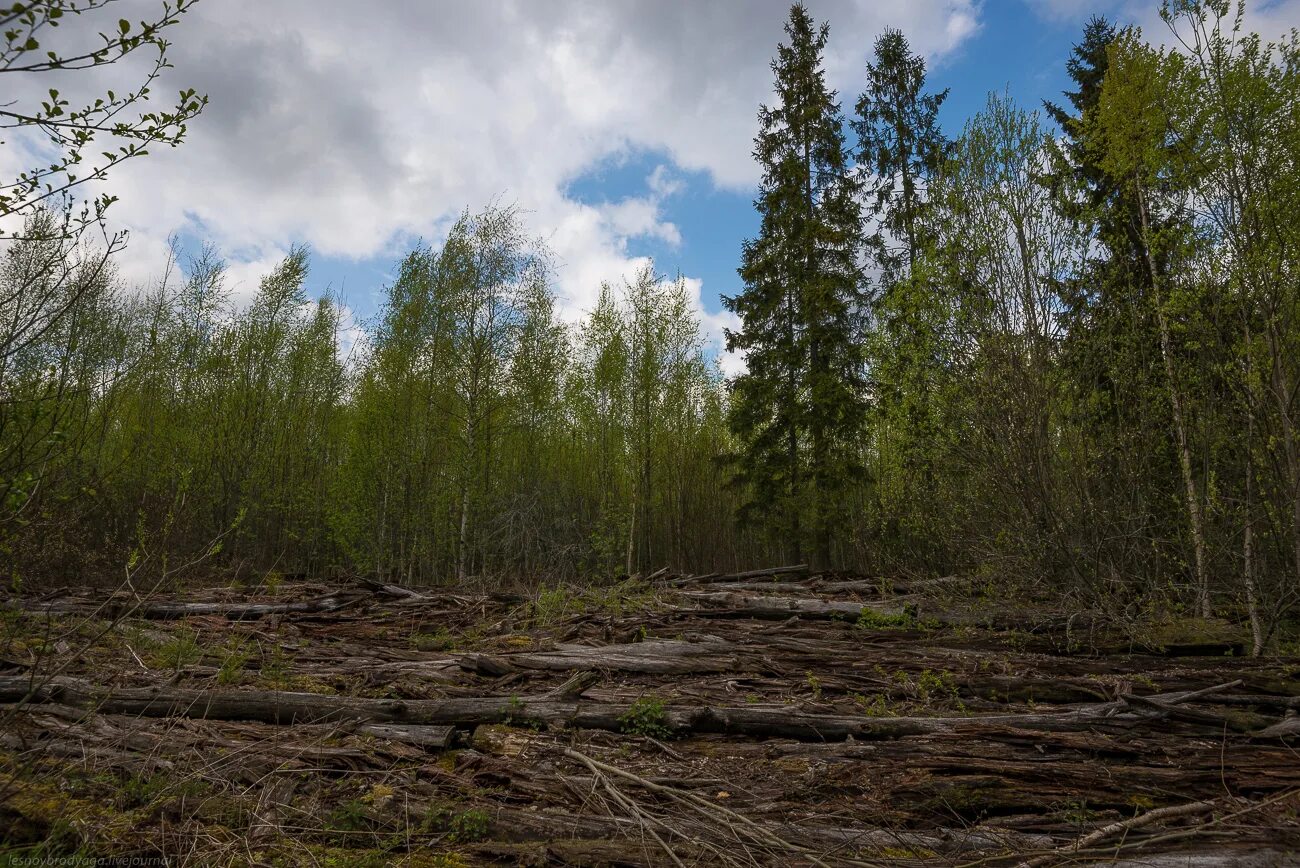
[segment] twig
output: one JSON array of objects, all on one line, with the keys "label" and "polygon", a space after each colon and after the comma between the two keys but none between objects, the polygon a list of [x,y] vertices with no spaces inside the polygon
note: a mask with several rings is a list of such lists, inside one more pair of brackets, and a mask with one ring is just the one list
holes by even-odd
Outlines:
[{"label": "twig", "polygon": [[627,779],[650,791],[666,795],[715,820],[720,817],[737,822],[752,830],[752,834],[768,845],[799,854],[814,864],[826,868],[830,868],[811,851],[783,839],[744,816],[722,806],[713,804],[692,793],[679,791],[648,780],[625,770],[598,761],[570,748],[564,748],[564,754],[593,768]]},{"label": "twig", "polygon": [[1070,844],[1051,852],[1019,864],[1018,868],[1039,868],[1067,855],[1072,855],[1117,835],[1150,825],[1163,820],[1199,815],[1211,811],[1217,804],[1212,801],[1202,801],[1152,810],[1127,820],[1119,821],[1100,828]]}]

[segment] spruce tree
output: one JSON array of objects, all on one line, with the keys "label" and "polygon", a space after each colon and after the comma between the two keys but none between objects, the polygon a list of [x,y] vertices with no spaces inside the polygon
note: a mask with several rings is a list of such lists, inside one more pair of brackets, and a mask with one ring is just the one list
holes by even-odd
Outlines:
[{"label": "spruce tree", "polygon": [[[889,28],[874,42],[875,61],[866,65],[867,88],[859,98],[853,126],[859,137],[858,163],[872,175],[872,212],[879,220],[873,242],[886,284],[912,274],[926,238],[924,219],[927,183],[940,168],[948,144],[938,125],[938,112],[949,91],[925,94],[926,68],[924,57],[913,53],[903,32]],[[899,274],[905,262],[907,275]]]},{"label": "spruce tree", "polygon": [[869,356],[875,407],[872,427],[877,499],[877,540],[928,561],[929,568],[945,570],[948,565],[932,550],[942,531],[936,468],[941,462],[944,438],[943,401],[939,394],[945,366],[939,339],[945,330],[946,307],[938,283],[926,274],[925,264],[934,247],[929,187],[942,168],[949,145],[938,124],[938,112],[948,92],[926,93],[926,60],[912,51],[904,34],[888,29],[874,43],[874,60],[866,65],[867,86],[856,104],[854,127],[859,139],[858,165],[868,185],[875,232],[869,242],[879,276],[879,291],[873,300]]},{"label": "spruce tree", "polygon": [[829,27],[815,24],[804,5],[793,5],[786,27],[789,43],[780,45],[773,67],[777,105],[761,107],[754,156],[764,172],[756,205],[761,215],[760,236],[745,243],[740,271],[745,290],[723,302],[742,319],[742,330],[727,334],[728,350],[745,352],[748,370],[734,380],[730,425],[739,442],[736,480],[747,490],[740,518],[761,523],[788,542],[795,560],[802,560],[808,533],[816,564],[827,567],[831,559],[831,539],[843,515],[844,496],[852,480],[860,475],[859,450],[866,409],[859,340],[864,286],[859,264],[861,217],[843,138],[841,110],[826,82],[821,62]]}]

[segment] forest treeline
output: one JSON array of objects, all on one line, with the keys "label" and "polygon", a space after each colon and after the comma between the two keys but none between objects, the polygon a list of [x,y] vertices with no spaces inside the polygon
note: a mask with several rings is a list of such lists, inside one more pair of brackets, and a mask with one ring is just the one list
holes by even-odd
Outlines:
[{"label": "forest treeline", "polygon": [[1261,648],[1285,622],[1300,590],[1300,163],[1300,45],[1294,33],[1269,42],[1243,27],[1244,7],[1222,0],[1165,3],[1158,39],[1093,18],[1065,63],[1074,86],[1059,105],[1023,106],[998,93],[950,139],[937,122],[946,93],[928,87],[925,63],[897,30],[879,36],[852,106],[827,87],[822,62],[829,29],[796,4],[774,59],[775,99],[758,111],[759,234],[741,250],[741,290],[723,301],[742,323],[726,340],[748,363],[738,377],[721,376],[684,283],[647,269],[601,288],[598,304],[575,326],[557,318],[553,261],[509,206],[465,212],[443,242],[409,252],[357,351],[345,353],[339,301],[307,295],[308,252],[298,249],[264,279],[251,306],[232,306],[220,257],[209,251],[146,292],[121,286],[102,247],[69,242],[68,223],[40,201],[6,205],[26,226],[8,237],[0,283],[0,541],[15,583],[176,570],[195,561],[244,574],[355,571],[413,584],[479,577],[562,579],[642,572],[664,565],[701,571],[790,560],[881,574],[976,574],[1000,594],[1028,589],[1128,616],[1167,606],[1248,620]]}]

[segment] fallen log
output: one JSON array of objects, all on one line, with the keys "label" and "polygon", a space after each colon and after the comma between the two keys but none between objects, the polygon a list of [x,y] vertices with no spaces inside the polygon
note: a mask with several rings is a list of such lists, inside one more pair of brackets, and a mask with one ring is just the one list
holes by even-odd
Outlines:
[{"label": "fallen log", "polygon": [[[483,724],[510,723],[621,731],[632,704],[585,701],[569,696],[548,694],[529,698],[498,696],[413,700],[359,698],[286,691],[196,690],[160,685],[142,688],[110,688],[67,677],[57,677],[33,686],[28,677],[0,677],[0,703],[51,703],[109,713],[146,716],[258,721],[281,724],[350,720],[467,727]],[[1151,715],[1127,710],[1125,702],[1115,701],[1056,712],[940,717],[867,717],[811,714],[779,706],[664,706],[661,725],[676,733],[717,733],[816,741],[887,739],[957,732],[995,736],[997,731],[1006,729],[1072,732],[1126,728],[1152,719]],[[1177,693],[1151,698],[1169,703],[1181,701]]]},{"label": "fallen log", "polygon": [[1059,848],[1051,853],[1041,855],[1021,863],[1017,868],[1037,868],[1068,858],[1081,850],[1085,850],[1107,840],[1146,826],[1167,820],[1201,815],[1212,811],[1217,803],[1210,801],[1201,801],[1155,809],[1129,819],[1109,824],[1086,835],[1066,847]]},{"label": "fallen log", "polygon": [[743,581],[758,578],[769,577],[776,581],[779,576],[807,573],[809,569],[809,564],[776,567],[722,574],[713,574],[698,576],[688,576],[674,580],[669,583],[678,586],[692,584],[708,584]]},{"label": "fallen log", "polygon": [[357,732],[378,738],[426,747],[445,748],[453,744],[455,733],[454,726],[439,726],[392,724],[365,724],[357,728]]},{"label": "fallen log", "polygon": [[898,616],[904,613],[903,607],[895,603],[885,603],[829,600],[704,591],[698,592],[684,591],[680,595],[688,599],[711,605],[690,611],[703,617],[746,617],[783,620],[796,615],[803,618],[854,620],[861,616],[864,609],[883,615]]},{"label": "fallen log", "polygon": [[1249,845],[1238,848],[1222,848],[1211,851],[1201,850],[1190,852],[1177,852],[1108,861],[1112,868],[1284,868],[1295,865],[1293,852],[1274,849],[1262,849]]},{"label": "fallen log", "polygon": [[271,615],[290,614],[309,614],[334,612],[373,597],[370,592],[343,591],[307,600],[278,603],[174,602],[127,600],[109,600],[99,603],[74,600],[18,601],[18,607],[24,610],[49,614],[97,615],[105,618],[134,617],[150,620],[173,620],[197,616],[223,616],[232,621],[257,620]]},{"label": "fallen log", "polygon": [[515,668],[552,671],[599,670],[669,675],[734,671],[737,663],[733,645],[725,642],[691,642],[675,640],[654,640],[634,643],[597,646],[562,644],[552,651],[515,653],[498,655],[464,655],[461,667],[489,674],[505,674]]}]

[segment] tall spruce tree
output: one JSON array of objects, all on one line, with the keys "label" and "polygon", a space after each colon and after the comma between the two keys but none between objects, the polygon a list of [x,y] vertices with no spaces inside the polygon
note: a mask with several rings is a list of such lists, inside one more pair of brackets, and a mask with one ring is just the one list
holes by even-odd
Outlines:
[{"label": "tall spruce tree", "polygon": [[883,555],[890,549],[910,561],[920,556],[934,570],[949,566],[934,549],[945,520],[934,506],[942,501],[937,480],[944,436],[942,386],[945,364],[940,344],[947,314],[939,284],[927,274],[926,263],[934,245],[929,187],[942,168],[949,144],[938,125],[938,112],[948,92],[926,93],[926,60],[912,51],[903,33],[888,29],[874,43],[874,60],[866,65],[866,88],[858,100],[853,126],[858,136],[858,166],[867,184],[875,231],[868,243],[879,275],[879,291],[873,300],[869,355],[875,407],[872,427],[876,485],[875,543]]},{"label": "tall spruce tree", "polygon": [[912,274],[926,239],[924,215],[928,182],[939,170],[948,144],[938,125],[938,112],[949,91],[925,94],[926,68],[924,57],[913,53],[903,32],[888,28],[874,43],[875,61],[866,65],[867,86],[857,103],[853,126],[859,137],[858,163],[874,177],[871,186],[872,213],[878,218],[877,231],[873,239],[878,260],[887,283]]},{"label": "tall spruce tree", "polygon": [[745,353],[749,370],[734,380],[730,425],[739,442],[736,478],[748,491],[741,510],[742,521],[758,521],[788,541],[794,558],[802,560],[808,534],[816,564],[827,567],[832,559],[832,537],[843,516],[846,490],[861,471],[858,453],[866,406],[859,338],[864,296],[859,260],[861,216],[842,131],[842,115],[834,93],[826,85],[821,61],[829,26],[816,25],[802,3],[792,6],[786,28],[790,43],[779,45],[773,67],[777,105],[761,107],[754,155],[764,173],[756,206],[762,217],[759,237],[745,243],[740,271],[745,291],[723,302],[741,318],[742,330],[727,333],[728,349]]}]

